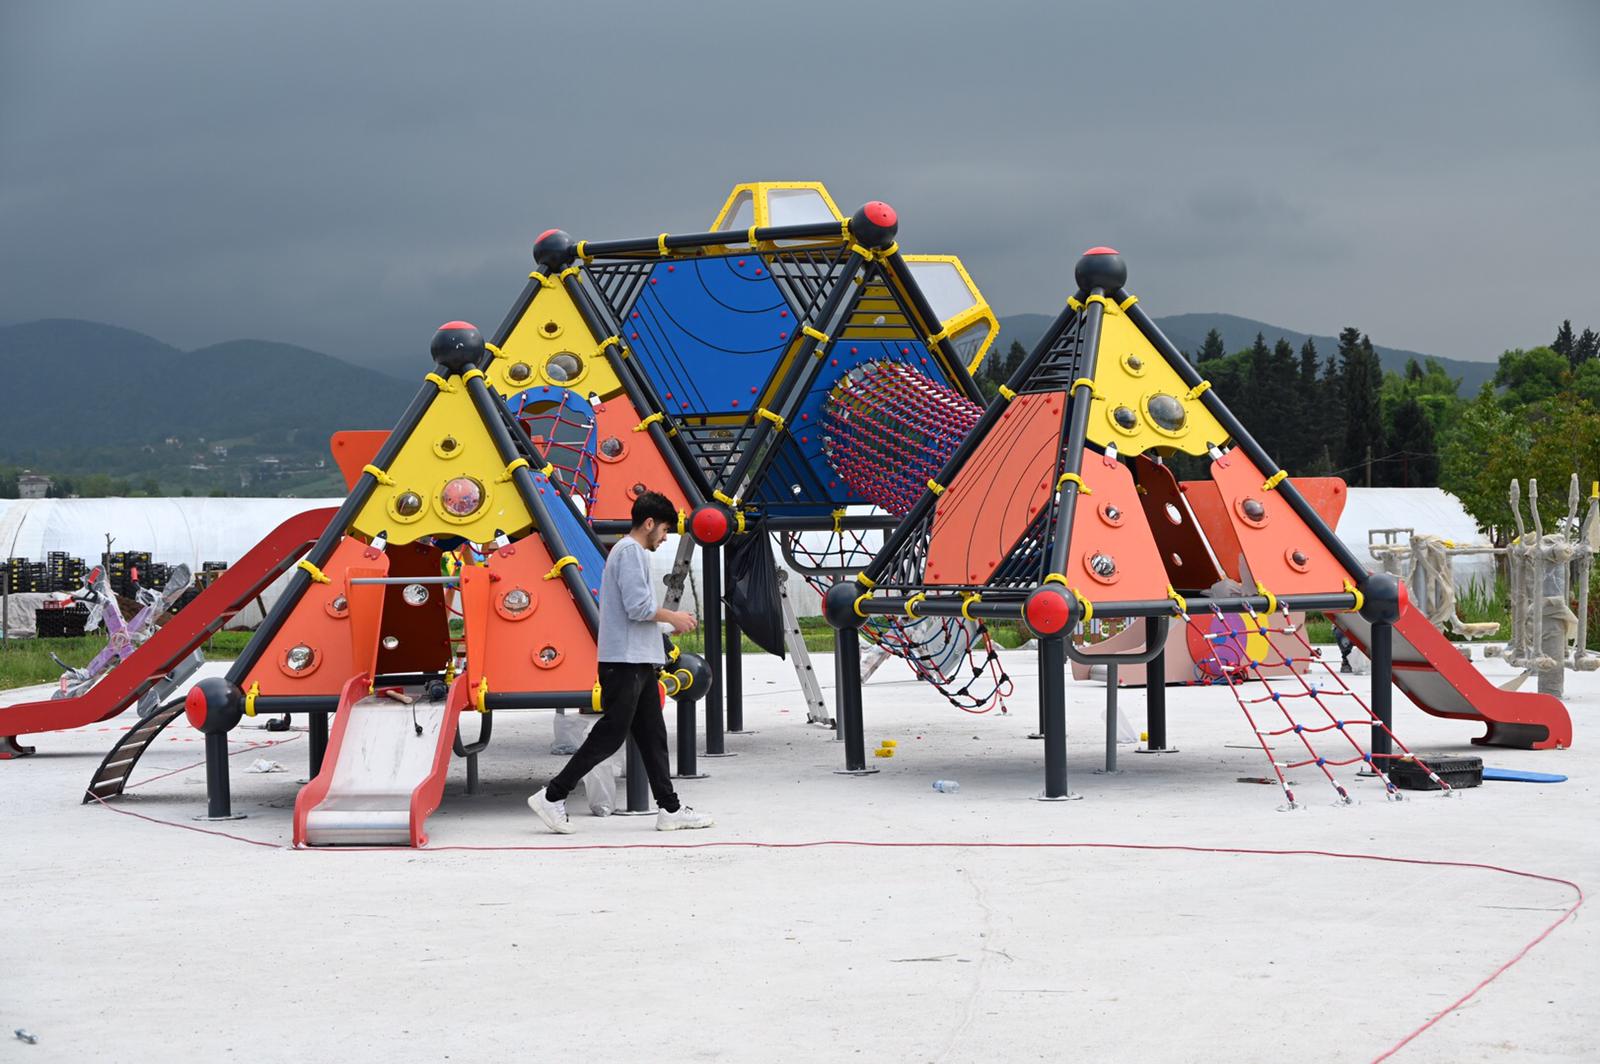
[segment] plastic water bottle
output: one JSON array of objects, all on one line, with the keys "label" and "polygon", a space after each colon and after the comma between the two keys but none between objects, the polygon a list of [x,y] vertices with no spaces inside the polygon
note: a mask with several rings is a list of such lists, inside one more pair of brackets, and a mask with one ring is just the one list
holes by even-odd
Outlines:
[{"label": "plastic water bottle", "polygon": [[933,781],[932,786],[934,790],[943,793],[957,793],[960,789],[958,781],[941,779]]}]

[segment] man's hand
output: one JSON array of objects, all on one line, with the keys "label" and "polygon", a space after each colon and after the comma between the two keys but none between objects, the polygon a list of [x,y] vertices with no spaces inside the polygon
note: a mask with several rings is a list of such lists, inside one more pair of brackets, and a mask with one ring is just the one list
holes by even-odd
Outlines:
[{"label": "man's hand", "polygon": [[696,626],[695,618],[689,612],[675,611],[662,611],[667,615],[665,619],[671,624],[673,635],[680,635],[694,630]]}]

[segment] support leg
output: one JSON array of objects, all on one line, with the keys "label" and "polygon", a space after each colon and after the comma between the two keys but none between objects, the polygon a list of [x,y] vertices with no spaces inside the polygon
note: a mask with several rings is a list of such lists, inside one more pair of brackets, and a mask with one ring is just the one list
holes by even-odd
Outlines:
[{"label": "support leg", "polygon": [[726,691],[726,726],[729,733],[742,735],[746,731],[743,720],[742,693],[742,629],[733,619],[729,618],[726,624],[725,660],[724,679]]},{"label": "support leg", "polygon": [[1106,666],[1107,683],[1106,704],[1105,757],[1104,773],[1109,774],[1117,773],[1118,698],[1119,690],[1118,665],[1113,663]]},{"label": "support leg", "polygon": [[705,751],[708,757],[725,756],[723,683],[724,679],[722,636],[722,549],[716,546],[703,547],[703,616],[701,620],[704,636],[704,657],[711,670],[712,680],[704,699],[706,740]]},{"label": "support leg", "polygon": [[1165,650],[1146,664],[1147,744],[1137,752],[1143,753],[1162,753],[1177,752],[1176,748],[1169,747],[1167,733],[1165,663]]},{"label": "support leg", "polygon": [[1371,743],[1371,752],[1375,760],[1385,759],[1392,754],[1392,743],[1388,730],[1392,725],[1392,625],[1380,622],[1371,624],[1371,707],[1374,714],[1384,725],[1382,729],[1374,727]]},{"label": "support leg", "polygon": [[867,768],[864,741],[864,728],[860,673],[860,645],[858,629],[843,628],[836,631],[836,652],[839,684],[836,715],[845,747],[846,765],[843,774],[862,775],[876,773],[877,769]]},{"label": "support leg", "polygon": [[314,711],[309,716],[308,732],[309,746],[309,775],[313,780],[320,774],[327,747],[329,734],[329,724],[328,713],[324,711]]},{"label": "support leg", "polygon": [[1048,801],[1059,801],[1075,797],[1068,791],[1066,747],[1065,702],[1065,681],[1066,659],[1064,637],[1056,636],[1039,640],[1040,696],[1044,719],[1045,749],[1045,787],[1041,799]]},{"label": "support leg", "polygon": [[206,815],[195,819],[206,820],[225,820],[242,819],[244,814],[234,814],[231,809],[231,788],[229,774],[228,740],[226,732],[213,732],[205,734],[206,775],[208,806]]},{"label": "support leg", "polygon": [[697,771],[697,726],[695,701],[691,699],[677,701],[677,769],[676,778],[685,779],[704,779],[706,775]]}]

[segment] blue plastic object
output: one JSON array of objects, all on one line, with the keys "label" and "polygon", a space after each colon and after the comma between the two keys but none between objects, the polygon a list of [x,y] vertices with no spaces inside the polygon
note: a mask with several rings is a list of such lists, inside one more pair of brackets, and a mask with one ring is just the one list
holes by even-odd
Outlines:
[{"label": "blue plastic object", "polygon": [[1529,782],[1534,783],[1561,783],[1569,780],[1566,775],[1497,768],[1485,767],[1482,774],[1483,781]]}]

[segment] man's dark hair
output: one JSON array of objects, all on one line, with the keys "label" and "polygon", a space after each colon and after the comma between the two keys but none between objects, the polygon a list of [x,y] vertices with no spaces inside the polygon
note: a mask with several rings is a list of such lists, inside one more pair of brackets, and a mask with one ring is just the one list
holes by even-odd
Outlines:
[{"label": "man's dark hair", "polygon": [[650,490],[639,495],[633,504],[631,512],[631,522],[634,529],[640,528],[647,519],[653,519],[659,523],[675,526],[678,514],[671,502],[662,494]]}]

